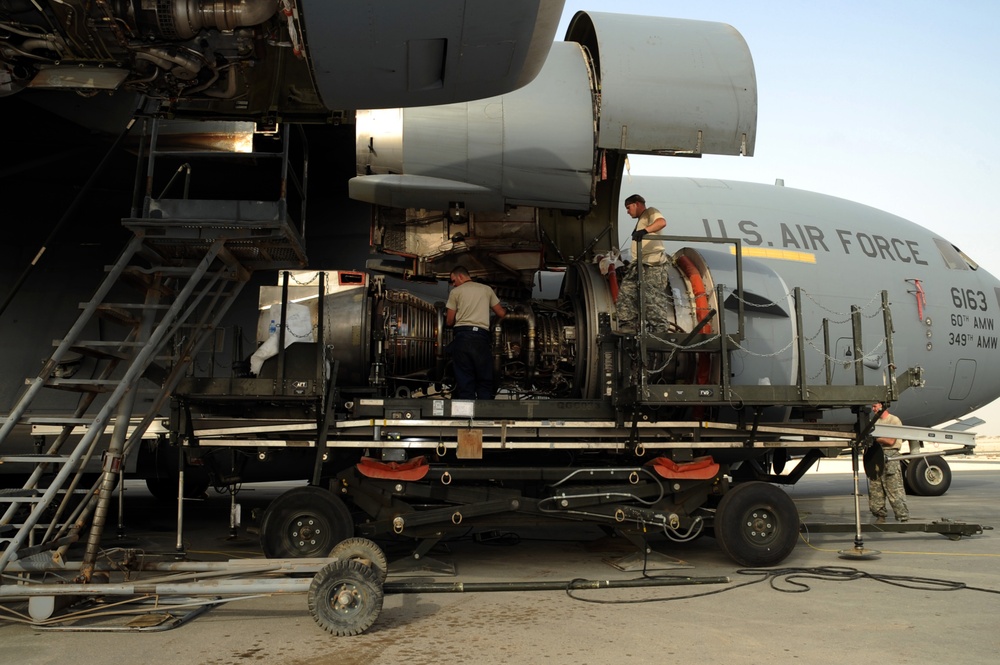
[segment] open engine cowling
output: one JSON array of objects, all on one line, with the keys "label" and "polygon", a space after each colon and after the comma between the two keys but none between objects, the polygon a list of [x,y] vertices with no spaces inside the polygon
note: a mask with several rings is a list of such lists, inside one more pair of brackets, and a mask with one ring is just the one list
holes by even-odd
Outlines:
[{"label": "open engine cowling", "polygon": [[501,211],[513,205],[584,211],[593,207],[598,182],[618,174],[607,173],[608,153],[753,155],[756,124],[756,85],[752,59],[743,37],[729,25],[708,22],[581,12],[573,20],[565,42],[556,43],[536,80],[517,91],[478,101],[441,106],[357,112],[357,177],[350,181],[351,198],[393,208],[424,208],[434,210]]}]

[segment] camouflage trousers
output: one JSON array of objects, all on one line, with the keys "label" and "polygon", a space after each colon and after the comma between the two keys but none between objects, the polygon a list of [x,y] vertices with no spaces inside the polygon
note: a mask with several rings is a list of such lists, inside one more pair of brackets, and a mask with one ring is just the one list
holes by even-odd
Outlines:
[{"label": "camouflage trousers", "polygon": [[[643,301],[647,328],[656,331],[665,331],[672,320],[672,298],[670,294],[668,280],[669,276],[668,263],[657,266],[643,266]],[[638,281],[636,264],[632,263],[628,268],[620,285],[616,305],[619,328],[623,327],[637,328],[639,309]]]},{"label": "camouflage trousers", "polygon": [[[909,518],[909,514],[905,499],[905,494],[900,463],[899,461],[887,461],[883,473],[877,479],[869,479],[869,508],[872,514],[877,517],[883,517],[887,516],[886,503],[887,498],[893,510],[896,519],[901,521]],[[895,451],[887,450],[886,452],[890,454]]]}]

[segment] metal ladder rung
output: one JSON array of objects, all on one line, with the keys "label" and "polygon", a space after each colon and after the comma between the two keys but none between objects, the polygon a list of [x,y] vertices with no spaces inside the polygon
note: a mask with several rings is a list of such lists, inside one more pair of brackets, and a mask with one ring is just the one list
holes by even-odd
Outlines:
[{"label": "metal ladder rung", "polygon": [[14,498],[24,498],[41,497],[42,493],[35,489],[11,488],[0,489],[0,499],[5,497]]},{"label": "metal ladder rung", "polygon": [[[145,346],[146,342],[134,341],[95,340],[91,341],[87,341],[77,342],[76,344],[83,348],[90,349],[94,349],[102,347],[131,347],[133,348]],[[59,346],[66,340],[57,339],[53,341],[53,346]]]},{"label": "metal ladder rung", "polygon": [[57,416],[31,416],[22,418],[21,423],[29,425],[50,425],[55,426],[68,425],[90,425],[93,421],[93,417],[73,417],[67,416],[63,417]]},{"label": "metal ladder rung", "polygon": [[[37,545],[22,548],[14,550],[15,558],[19,560],[24,560],[41,553],[57,549],[65,545],[72,545],[77,539],[73,536],[64,536],[64,537],[44,542]],[[13,539],[8,538],[9,543],[14,543]]]},{"label": "metal ladder rung", "polygon": [[61,464],[69,462],[72,459],[68,456],[56,455],[50,455],[39,453],[40,454],[0,455],[0,464],[5,463],[54,463]]},{"label": "metal ladder rung", "polygon": [[[196,266],[163,266],[146,269],[129,266],[123,272],[123,276],[147,278],[154,274],[159,274],[167,276],[175,276],[184,277],[192,275],[196,271]],[[110,272],[114,266],[105,266],[105,272]]]},{"label": "metal ladder rung", "polygon": [[[134,303],[120,303],[107,302],[102,303],[101,307],[125,309],[154,310],[167,310],[171,306],[168,304],[156,304]],[[87,307],[91,304],[88,302],[82,302],[78,306],[81,310]]]},{"label": "metal ladder rung", "polygon": [[[103,393],[112,392],[121,382],[120,380],[110,379],[106,380],[88,379],[54,379],[50,378],[45,383],[45,387],[73,392],[94,393]],[[136,391],[138,394],[155,392],[159,389],[146,387],[138,388],[137,386]],[[33,383],[33,379],[26,379],[25,382],[28,386]]]},{"label": "metal ladder rung", "polygon": [[[45,382],[46,387],[77,392],[91,392],[102,393],[112,391],[121,382],[117,380],[75,379],[50,379]],[[27,379],[25,384],[31,384],[33,380]]]},{"label": "metal ladder rung", "polygon": [[[106,319],[119,324],[132,327],[138,325],[139,319],[136,315],[128,310],[117,307],[104,304],[99,304],[96,309],[96,314]],[[89,307],[89,303],[84,303],[81,309],[85,309]]]},{"label": "metal ladder rung", "polygon": [[[83,342],[79,344],[71,346],[69,350],[94,358],[101,360],[116,360],[123,361],[127,360],[131,357],[130,353],[100,348],[95,348],[96,343],[90,342]],[[121,346],[125,343],[109,343],[103,344],[107,346]],[[135,343],[136,346],[141,346],[141,343]]]},{"label": "metal ladder rung", "polygon": [[[13,503],[17,502],[30,503],[37,503],[43,499],[43,492],[38,490],[32,489],[15,488],[0,490],[0,503]],[[76,488],[72,492],[73,495],[85,495],[90,493],[89,489]],[[57,495],[66,495],[66,490],[61,489],[57,491]]]}]

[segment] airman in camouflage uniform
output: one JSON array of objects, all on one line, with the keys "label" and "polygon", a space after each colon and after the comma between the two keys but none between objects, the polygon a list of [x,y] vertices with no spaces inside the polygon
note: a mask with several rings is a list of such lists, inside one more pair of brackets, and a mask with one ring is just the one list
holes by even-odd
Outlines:
[{"label": "airman in camouflage uniform", "polygon": [[[884,523],[887,514],[886,501],[891,505],[896,519],[901,522],[909,521],[909,513],[905,498],[901,467],[898,459],[885,462],[882,472],[878,477],[869,479],[869,509],[876,519],[876,523]],[[879,423],[887,425],[902,425],[901,419],[888,413],[888,409],[879,401],[872,406],[874,412],[879,413]],[[901,440],[887,437],[876,437],[875,444],[882,446],[887,457],[898,453],[901,446]]]},{"label": "airman in camouflage uniform", "polygon": [[666,219],[656,208],[646,207],[644,198],[636,194],[625,199],[625,208],[629,215],[638,221],[632,235],[632,262],[627,269],[619,289],[616,305],[619,330],[636,330],[639,312],[637,247],[642,243],[642,285],[647,329],[665,331],[672,318],[670,314],[671,304],[668,280],[669,257],[666,252],[662,241],[645,239],[648,234],[657,234],[666,227]]}]

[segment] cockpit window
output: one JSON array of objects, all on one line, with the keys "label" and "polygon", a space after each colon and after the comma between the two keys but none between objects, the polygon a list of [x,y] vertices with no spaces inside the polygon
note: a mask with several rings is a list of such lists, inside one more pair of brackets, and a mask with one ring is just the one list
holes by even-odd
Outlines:
[{"label": "cockpit window", "polygon": [[939,238],[934,238],[935,242],[946,264],[950,269],[963,270],[978,270],[979,265],[958,248],[947,241]]}]

